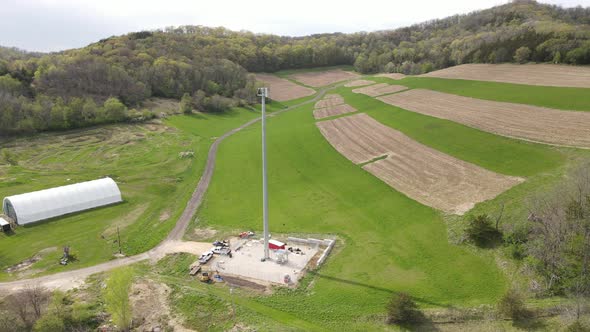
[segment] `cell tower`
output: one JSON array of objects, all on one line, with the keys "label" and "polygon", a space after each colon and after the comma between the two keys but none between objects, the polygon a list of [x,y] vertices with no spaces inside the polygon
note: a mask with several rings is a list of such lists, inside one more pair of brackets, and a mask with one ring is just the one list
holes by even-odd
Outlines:
[{"label": "cell tower", "polygon": [[266,111],[265,100],[268,95],[268,88],[264,87],[258,89],[257,95],[261,97],[262,112],[261,116],[262,128],[262,168],[263,202],[263,221],[264,251],[264,255],[263,260],[267,260],[270,259],[269,252],[269,235],[268,212],[268,192],[267,177],[266,134]]}]

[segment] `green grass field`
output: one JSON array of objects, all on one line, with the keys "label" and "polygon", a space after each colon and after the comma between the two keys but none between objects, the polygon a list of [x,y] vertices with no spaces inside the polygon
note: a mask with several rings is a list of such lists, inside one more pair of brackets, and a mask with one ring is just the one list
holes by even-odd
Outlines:
[{"label": "green grass field", "polygon": [[[34,137],[0,142],[0,149],[7,149],[17,161],[17,165],[0,164],[0,197],[109,176],[113,177],[119,184],[125,202],[120,204],[97,209],[18,228],[13,236],[0,233],[0,279],[4,280],[19,277],[60,271],[88,266],[111,259],[118,248],[116,241],[116,228],[120,228],[123,251],[127,254],[134,254],[148,250],[160,242],[172,228],[191,194],[201,174],[209,147],[215,137],[257,116],[257,112],[239,109],[230,112],[216,115],[175,116],[166,121],[167,125],[117,125],[60,133],[38,135]],[[41,255],[42,259],[20,275],[7,275],[6,268],[27,259],[48,248]],[[65,267],[57,265],[63,245],[70,245],[78,260]],[[178,155],[180,151],[195,151],[195,159],[180,159]]]},{"label": "green grass field", "polygon": [[[266,306],[287,312],[329,329],[364,330],[381,326],[384,306],[392,292],[407,291],[424,307],[452,306],[470,306],[482,303],[493,304],[511,282],[496,265],[494,252],[449,244],[445,217],[430,208],[421,205],[400,194],[340,155],[328,144],[316,128],[311,104],[269,120],[268,130],[270,210],[271,230],[278,233],[320,233],[337,235],[342,241],[326,265],[302,284],[314,283],[309,289],[301,287],[296,290],[279,290],[274,295],[259,297],[258,301]],[[531,192],[555,182],[570,162],[590,155],[585,151],[558,148],[501,137],[447,121],[421,115],[390,106],[366,96],[350,93],[351,89],[343,87],[331,92],[341,93],[349,104],[422,143],[456,157],[500,173],[527,177],[527,182],[477,207],[476,211],[491,212],[497,202],[509,200],[520,203]],[[232,137],[222,144],[213,181],[199,214],[200,226],[225,230],[260,229],[261,220],[260,175],[260,127],[256,125]],[[545,106],[546,95],[536,98],[529,96],[530,102]],[[507,212],[515,212],[515,206],[508,204]],[[472,91],[482,89],[477,81]]]},{"label": "green grass field", "polygon": [[[265,330],[360,330],[383,329],[384,307],[393,292],[406,291],[424,308],[465,307],[494,303],[515,280],[497,266],[498,251],[453,244],[451,240],[460,229],[464,218],[445,216],[404,196],[335,151],[319,132],[312,115],[313,104],[309,104],[268,119],[269,184],[271,232],[336,235],[339,239],[337,247],[323,267],[308,274],[297,289],[277,288],[271,296],[239,291],[232,298],[227,288],[197,284],[186,276],[186,266],[195,258],[188,255],[165,259],[151,271],[173,286],[172,304],[194,329],[224,330],[232,326],[232,318],[224,309],[235,303],[238,321]],[[21,228],[12,236],[0,235],[0,281],[17,277],[4,272],[5,268],[30,257],[44,249],[58,247],[32,266],[28,273],[42,274],[92,265],[110,259],[117,249],[115,227],[120,226],[124,252],[131,254],[147,250],[162,240],[173,226],[202,172],[208,148],[215,138],[260,114],[254,110],[235,110],[230,113],[171,117],[162,125],[131,125],[111,126],[0,142],[0,148],[8,149],[17,161],[17,165],[0,164],[0,195],[5,196],[109,175],[118,181],[125,199],[124,203]],[[503,174],[525,177],[527,181],[491,200],[477,205],[473,212],[494,214],[500,202],[506,203],[505,223],[523,217],[525,200],[531,193],[542,191],[558,182],[567,168],[590,155],[590,151],[554,147],[497,136],[448,121],[422,115],[391,106],[369,97],[352,93],[350,88],[339,87],[329,92],[342,94],[348,104],[420,142],[455,157]],[[260,124],[256,123],[221,143],[211,185],[195,221],[190,225],[186,238],[192,238],[195,228],[211,227],[224,234],[246,229],[260,230],[262,222]],[[375,80],[493,100],[516,102],[563,109],[590,110],[590,99],[577,89],[534,87],[510,84],[426,78],[408,78],[398,81],[375,77]],[[57,265],[61,245],[70,244],[79,261],[64,268]],[[274,112],[314,97],[269,105],[268,112]],[[195,159],[179,159],[178,152],[195,150]],[[212,325],[201,319],[218,320],[220,324]],[[192,317],[197,307],[202,319]]]},{"label": "green grass field", "polygon": [[408,77],[401,80],[393,80],[388,78],[378,77],[367,77],[370,79],[379,82],[404,85],[410,88],[423,88],[453,94],[470,97],[497,101],[527,104],[558,109],[577,111],[590,111],[590,94],[587,89],[579,88],[535,86],[516,84],[452,79],[448,79],[424,77]]}]

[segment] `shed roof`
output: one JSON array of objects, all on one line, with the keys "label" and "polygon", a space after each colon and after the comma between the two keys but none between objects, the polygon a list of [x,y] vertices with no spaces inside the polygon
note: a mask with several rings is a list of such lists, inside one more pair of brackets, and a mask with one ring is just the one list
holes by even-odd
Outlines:
[{"label": "shed roof", "polygon": [[[58,216],[89,209],[122,201],[121,194],[117,185],[113,179],[107,177],[101,179],[73,184],[44,190],[11,196],[4,198],[3,203],[3,210],[20,225],[26,224]],[[10,207],[14,210],[15,216],[10,215]]]}]

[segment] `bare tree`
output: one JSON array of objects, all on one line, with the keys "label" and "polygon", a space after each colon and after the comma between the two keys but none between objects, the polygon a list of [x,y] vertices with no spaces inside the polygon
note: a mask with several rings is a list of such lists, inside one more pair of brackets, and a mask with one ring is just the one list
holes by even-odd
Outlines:
[{"label": "bare tree", "polygon": [[39,319],[42,315],[42,313],[48,302],[50,293],[42,286],[36,284],[34,285],[29,285],[8,297],[7,301],[8,309],[12,311],[17,316],[20,318],[24,325],[30,327],[34,325],[35,321]]},{"label": "bare tree", "polygon": [[590,164],[584,164],[569,175],[568,180],[552,192],[536,198],[530,204],[530,213],[528,219],[533,225],[529,238],[528,253],[541,263],[537,267],[547,280],[547,290],[553,290],[559,284],[558,291],[574,293],[578,299],[586,295],[589,288],[588,267],[590,260]]}]

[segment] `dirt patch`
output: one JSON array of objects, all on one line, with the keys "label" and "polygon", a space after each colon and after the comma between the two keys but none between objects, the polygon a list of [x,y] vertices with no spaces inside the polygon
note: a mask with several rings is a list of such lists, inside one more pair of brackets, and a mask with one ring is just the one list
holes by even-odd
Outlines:
[{"label": "dirt patch", "polygon": [[521,65],[513,64],[464,64],[420,75],[424,77],[430,77],[486,81],[501,82],[531,85],[590,88],[590,67],[547,64],[525,64]]},{"label": "dirt patch", "polygon": [[159,221],[165,221],[169,219],[171,215],[171,211],[170,210],[166,210],[162,212],[159,217]]},{"label": "dirt patch", "polygon": [[333,94],[329,94],[331,95],[326,95],[323,99],[317,102],[313,107],[317,108],[331,107],[339,105],[344,104],[344,99],[339,95]]},{"label": "dirt patch", "polygon": [[315,90],[297,84],[290,81],[286,79],[280,78],[274,75],[268,74],[256,74],[256,80],[263,82],[269,87],[269,93],[270,97],[274,100],[281,101],[285,101],[304,97],[309,96],[315,94]]},{"label": "dirt patch", "polygon": [[332,84],[338,82],[359,77],[359,75],[355,73],[347,71],[344,71],[340,69],[335,69],[337,70],[320,71],[300,73],[291,75],[289,77],[306,85],[314,87],[320,87]]},{"label": "dirt patch", "polygon": [[367,164],[363,168],[400,192],[421,203],[453,214],[462,214],[472,208],[476,203],[491,199],[524,180],[520,178],[501,175],[447,155],[417,142],[398,131],[384,125],[364,113],[316,123],[324,136],[336,150],[355,163],[359,164],[386,155],[386,158]]},{"label": "dirt patch", "polygon": [[353,93],[359,93],[374,97],[386,94],[389,94],[401,91],[407,89],[407,87],[399,85],[391,85],[384,83],[381,83],[369,86],[352,90]]},{"label": "dirt patch", "polygon": [[233,276],[223,276],[223,280],[229,285],[236,287],[239,287],[251,289],[256,291],[263,292],[267,290],[267,286],[263,285],[259,283],[247,280],[246,279]]},{"label": "dirt patch", "polygon": [[317,109],[314,110],[313,114],[315,119],[320,119],[333,116],[350,113],[358,111],[356,109],[351,106],[347,104],[342,104],[340,105],[339,105],[328,107]]},{"label": "dirt patch", "polygon": [[420,89],[417,89],[395,94],[377,98],[386,103],[411,111],[456,122],[485,131],[505,136],[538,142],[568,146],[590,148],[590,113],[558,110],[528,105],[491,101],[465,97],[433,91]]},{"label": "dirt patch", "polygon": [[193,331],[183,327],[178,321],[171,316],[171,311],[168,302],[168,297],[171,291],[167,285],[154,282],[153,280],[142,279],[132,285],[130,300],[133,310],[132,310],[134,326],[134,330],[139,331],[153,331],[158,328],[162,331],[166,331],[170,328],[174,331],[180,331],[184,332]]},{"label": "dirt patch", "polygon": [[211,228],[195,228],[193,232],[193,236],[191,238],[198,240],[210,239],[214,237],[218,232],[215,229]]},{"label": "dirt patch", "polygon": [[13,273],[20,272],[24,271],[28,269],[35,263],[41,260],[45,254],[57,251],[57,247],[49,247],[51,248],[47,248],[40,251],[32,257],[12,266],[9,267],[4,270],[8,273]]},{"label": "dirt patch", "polygon": [[377,82],[366,80],[355,80],[343,85],[346,87],[355,87],[364,86],[374,84]]}]

